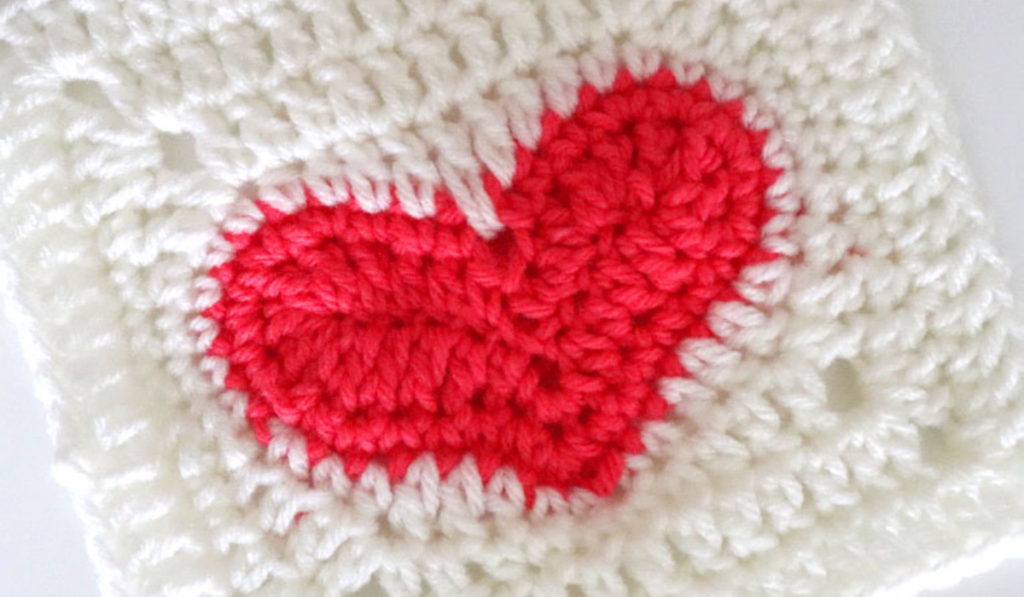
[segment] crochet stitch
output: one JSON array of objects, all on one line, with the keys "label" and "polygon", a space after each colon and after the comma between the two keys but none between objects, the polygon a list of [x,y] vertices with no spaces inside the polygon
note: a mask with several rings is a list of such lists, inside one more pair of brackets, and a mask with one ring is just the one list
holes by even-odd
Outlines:
[{"label": "crochet stitch", "polygon": [[1024,535],[1024,341],[1016,306],[927,63],[896,0],[173,0],[9,0],[0,11],[0,106],[0,272],[50,417],[58,478],[74,493],[104,596],[224,596],[462,595],[506,597],[851,597],[907,595],[1003,554]]},{"label": "crochet stitch", "polygon": [[624,455],[643,450],[638,422],[663,418],[669,407],[656,388],[657,379],[684,374],[674,349],[685,339],[710,337],[704,318],[712,302],[740,299],[731,285],[744,266],[774,257],[760,248],[761,226],[772,217],[763,200],[777,174],[760,161],[766,134],[748,132],[742,122],[743,103],[717,104],[705,82],[681,90],[670,71],[661,71],[639,86],[624,72],[607,95],[584,85],[575,112],[566,120],[548,113],[536,150],[518,149],[517,171],[508,190],[488,173],[484,182],[505,230],[488,242],[475,232],[443,192],[435,196],[436,216],[419,220],[403,213],[397,203],[386,213],[368,214],[349,202],[325,207],[307,190],[306,208],[289,216],[264,206],[266,221],[258,232],[231,236],[237,255],[211,274],[223,285],[223,298],[205,313],[221,330],[209,353],[232,362],[225,386],[248,394],[247,415],[262,443],[271,441],[267,421],[271,416],[302,429],[311,466],[332,450],[342,457],[348,475],[358,477],[373,457],[384,458],[391,479],[400,479],[420,453],[431,453],[445,477],[465,454],[472,454],[485,484],[500,465],[512,465],[530,503],[535,485],[587,489],[599,495],[611,494],[624,470]]}]

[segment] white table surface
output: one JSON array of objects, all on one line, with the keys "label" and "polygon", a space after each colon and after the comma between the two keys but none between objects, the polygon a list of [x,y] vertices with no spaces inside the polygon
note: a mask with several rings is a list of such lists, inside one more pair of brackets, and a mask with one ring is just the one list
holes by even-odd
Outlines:
[{"label": "white table surface", "polygon": [[[1002,249],[1016,269],[1014,282],[1019,296],[1024,298],[1024,235],[1017,229],[1024,226],[1024,16],[1024,0],[907,0],[914,11],[919,38],[934,56],[937,75],[949,93],[959,121],[965,147],[982,190],[983,199],[996,223]],[[0,315],[0,529],[0,595],[24,597],[98,597],[93,576],[85,551],[81,527],[75,516],[68,495],[48,476],[52,450],[41,405],[35,400],[26,368],[10,323]],[[1024,593],[1024,552],[1021,561],[1012,561],[955,587],[931,593],[926,597],[1021,597]]]}]

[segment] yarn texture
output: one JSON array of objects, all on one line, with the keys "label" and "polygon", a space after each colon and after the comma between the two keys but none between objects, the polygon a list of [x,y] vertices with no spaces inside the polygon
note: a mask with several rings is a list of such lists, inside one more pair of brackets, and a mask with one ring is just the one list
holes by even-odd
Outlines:
[{"label": "yarn texture", "polygon": [[586,85],[574,114],[565,122],[554,112],[547,117],[536,150],[518,149],[517,171],[508,190],[488,174],[484,182],[505,230],[489,241],[474,231],[448,196],[435,195],[435,216],[417,219],[405,214],[396,202],[386,213],[366,213],[351,201],[326,207],[307,188],[306,207],[289,216],[267,207],[266,222],[256,233],[231,236],[235,257],[211,273],[223,288],[223,298],[205,313],[221,330],[209,353],[232,362],[225,386],[248,394],[247,414],[261,442],[270,443],[270,417],[303,429],[309,461],[314,465],[330,450],[342,457],[347,474],[357,478],[375,457],[385,459],[391,479],[401,478],[419,454],[433,454],[442,477],[471,453],[486,484],[500,465],[512,465],[530,503],[537,483],[567,492],[577,486],[599,495],[611,494],[623,472],[625,455],[643,451],[638,422],[663,418],[669,407],[655,387],[659,379],[684,373],[675,350],[684,339],[711,337],[704,318],[712,302],[740,299],[731,286],[744,266],[774,258],[760,247],[762,225],[772,217],[763,200],[777,174],[760,161],[765,135],[744,129],[741,103],[717,104],[706,83],[680,90],[670,71],[660,71],[639,87],[624,72],[606,96]]},{"label": "yarn texture", "polygon": [[938,91],[896,0],[431,0],[225,1],[12,0],[0,12],[0,125],[0,274],[51,421],[58,477],[74,494],[105,596],[462,595],[508,597],[818,597],[910,596],[1007,558],[1024,539],[1024,338],[1019,314]]}]

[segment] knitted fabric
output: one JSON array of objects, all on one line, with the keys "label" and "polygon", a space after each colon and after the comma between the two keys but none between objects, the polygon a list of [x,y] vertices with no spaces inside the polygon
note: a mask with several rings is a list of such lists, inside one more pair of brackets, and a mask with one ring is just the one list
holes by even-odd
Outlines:
[{"label": "knitted fabric", "polygon": [[374,590],[388,595],[849,597],[909,594],[995,561],[1024,536],[1024,337],[1008,286],[938,94],[900,6],[892,0],[459,0],[204,1],[15,0],[0,9],[0,220],[6,283],[57,441],[57,475],[75,494],[105,596],[345,595]]}]

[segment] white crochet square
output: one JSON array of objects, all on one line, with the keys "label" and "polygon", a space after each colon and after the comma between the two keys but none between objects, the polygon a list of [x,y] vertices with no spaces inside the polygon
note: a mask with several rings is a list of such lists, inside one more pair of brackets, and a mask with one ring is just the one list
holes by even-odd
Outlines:
[{"label": "white crochet square", "polygon": [[[674,595],[750,597],[911,595],[938,574],[966,574],[984,558],[998,557],[1024,533],[1024,345],[1003,262],[995,252],[937,90],[902,9],[895,0],[351,0],[309,1],[15,0],[0,8],[0,227],[7,283],[57,443],[57,473],[76,496],[105,595],[345,595],[377,585],[389,595]],[[282,427],[267,448],[255,441],[243,415],[245,398],[223,389],[223,365],[203,356],[214,332],[199,314],[217,295],[206,273],[225,257],[221,233],[259,226],[254,196],[291,210],[303,203],[300,180],[328,199],[351,193],[367,211],[385,207],[391,186],[409,214],[430,217],[434,188],[445,186],[483,235],[500,226],[478,180],[485,169],[507,182],[515,168],[514,143],[536,143],[543,109],[569,114],[584,81],[606,89],[622,66],[640,78],[666,66],[683,82],[707,77],[717,97],[744,99],[747,122],[772,131],[764,159],[786,170],[770,197],[780,214],[768,236],[786,259],[756,271],[743,291],[752,304],[722,304],[710,321],[720,340],[686,343],[679,352],[691,378],[666,380],[662,391],[679,412],[644,428],[647,454],[631,458],[622,493],[609,502],[542,492],[534,509],[525,509],[514,474],[500,474],[485,486],[469,462],[442,480],[431,458],[420,459],[394,487],[375,466],[353,483],[332,458],[309,470],[302,442]]]}]

